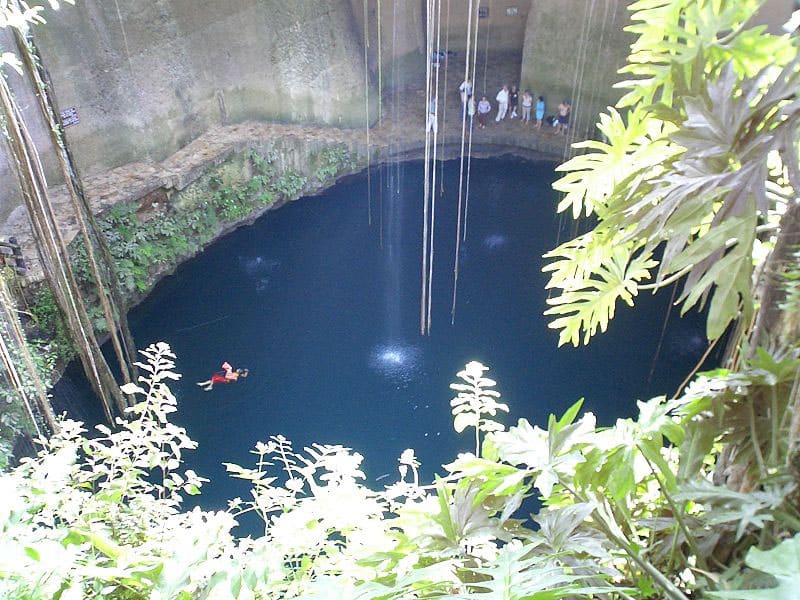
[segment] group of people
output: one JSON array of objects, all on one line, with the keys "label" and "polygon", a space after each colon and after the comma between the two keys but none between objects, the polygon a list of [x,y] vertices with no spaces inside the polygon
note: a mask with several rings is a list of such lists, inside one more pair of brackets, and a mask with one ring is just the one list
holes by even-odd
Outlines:
[{"label": "group of people", "polygon": [[[541,95],[535,100],[527,89],[520,95],[518,87],[504,85],[496,95],[497,111],[495,118],[495,123],[504,120],[507,116],[511,119],[520,118],[522,123],[529,123],[533,120],[535,128],[540,129],[545,119],[545,99]],[[465,80],[459,87],[462,106],[462,114],[469,117],[470,127],[473,123],[473,119],[477,116],[478,128],[482,129],[486,127],[492,108],[491,103],[484,94],[476,104],[471,81]],[[571,107],[569,101],[565,100],[558,105],[558,114],[552,118],[552,124],[557,134],[566,133],[569,126]],[[432,98],[429,114],[429,127],[431,115],[435,126],[435,109],[436,99]]]}]

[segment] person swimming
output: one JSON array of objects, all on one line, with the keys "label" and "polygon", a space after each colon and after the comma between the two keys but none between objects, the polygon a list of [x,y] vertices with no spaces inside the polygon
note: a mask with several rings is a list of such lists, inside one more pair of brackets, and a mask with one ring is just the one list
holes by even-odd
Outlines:
[{"label": "person swimming", "polygon": [[248,376],[249,370],[245,368],[238,368],[234,370],[232,366],[227,361],[222,363],[221,367],[224,371],[215,372],[210,379],[201,382],[197,382],[197,385],[202,387],[204,391],[212,391],[214,384],[228,384],[237,380]]}]

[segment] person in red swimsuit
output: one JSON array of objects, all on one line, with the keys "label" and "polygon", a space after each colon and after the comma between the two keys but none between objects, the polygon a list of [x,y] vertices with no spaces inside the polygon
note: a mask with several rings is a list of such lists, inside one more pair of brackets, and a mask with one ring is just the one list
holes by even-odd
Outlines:
[{"label": "person in red swimsuit", "polygon": [[223,371],[212,374],[211,378],[205,381],[196,383],[197,385],[202,387],[204,391],[211,391],[215,383],[227,384],[237,380],[241,377],[247,377],[249,373],[249,369],[244,369],[238,368],[234,370],[230,364],[227,361],[221,364]]}]

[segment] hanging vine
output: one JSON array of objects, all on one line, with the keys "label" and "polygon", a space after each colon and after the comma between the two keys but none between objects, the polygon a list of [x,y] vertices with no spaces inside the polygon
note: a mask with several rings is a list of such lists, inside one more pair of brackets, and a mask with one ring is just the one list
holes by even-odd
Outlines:
[{"label": "hanging vine", "polygon": [[[127,317],[113,258],[104,235],[101,231],[85,194],[73,159],[66,143],[53,96],[53,88],[29,29],[24,30],[14,29],[15,38],[26,72],[35,85],[40,112],[47,123],[51,142],[56,154],[86,250],[87,257],[96,291],[124,382],[131,382],[136,376],[135,358],[134,351],[136,347],[128,325]],[[95,247],[100,255],[98,260]]]},{"label": "hanging vine", "polygon": [[[478,12],[480,8],[480,0],[473,8],[473,0],[469,0],[466,39],[464,81],[473,83],[472,99],[468,98],[462,104],[461,136],[459,178],[457,213],[457,224],[455,241],[453,291],[451,310],[451,326],[455,321],[460,260],[460,250],[462,238],[462,208],[464,185],[464,170],[466,130],[470,101],[474,102],[474,85],[475,65],[477,52]],[[470,123],[469,132],[468,164],[466,182],[467,198],[469,186],[469,159],[471,159],[471,147],[473,127],[472,116],[469,116]],[[473,14],[475,18],[474,37],[473,43]],[[464,230],[464,240],[467,234]]]},{"label": "hanging vine", "polygon": [[[69,263],[67,248],[59,231],[57,221],[50,202],[47,183],[38,152],[26,127],[24,118],[4,77],[0,77],[0,105],[6,125],[6,135],[11,153],[13,167],[17,174],[24,203],[28,212],[46,278],[66,319],[91,385],[102,402],[107,418],[111,419],[113,413],[112,402],[118,412],[122,412],[127,405],[101,351],[79,289],[76,279]],[[28,19],[14,21],[24,32],[28,26]],[[5,9],[20,13],[21,7],[14,3]],[[17,62],[14,66],[22,73],[21,64]],[[9,59],[4,56],[6,65]]]},{"label": "hanging vine", "polygon": [[[43,380],[22,328],[17,312],[17,308],[7,284],[6,273],[1,273],[0,278],[0,360],[4,368],[7,389],[13,393],[25,408],[33,428],[40,437],[44,434],[39,422],[45,424],[48,431],[54,434],[57,430],[57,423],[47,395],[47,386]],[[9,398],[3,398],[8,402]]]}]

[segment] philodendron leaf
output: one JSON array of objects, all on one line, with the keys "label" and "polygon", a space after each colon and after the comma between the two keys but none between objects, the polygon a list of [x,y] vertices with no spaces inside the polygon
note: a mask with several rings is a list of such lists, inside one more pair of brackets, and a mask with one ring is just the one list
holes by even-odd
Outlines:
[{"label": "philodendron leaf", "polygon": [[[510,427],[508,431],[502,431],[491,434],[490,438],[501,459],[513,465],[523,465],[536,474],[534,485],[547,498],[562,475],[571,478],[576,465],[584,461],[580,448],[586,436],[595,430],[594,414],[588,413],[578,421],[569,425],[564,417],[558,421],[551,417],[552,431],[544,431],[537,426],[533,426],[525,419],[520,419],[517,425]],[[570,408],[565,416],[570,420],[575,416]],[[562,428],[558,429],[559,423]]]},{"label": "philodendron leaf", "polygon": [[[494,561],[472,570],[481,576],[478,582],[472,585],[481,590],[489,589],[487,597],[514,600],[566,598],[570,596],[570,592],[576,590],[580,581],[587,577],[573,574],[570,569],[559,566],[547,556],[538,556],[532,545],[524,545],[515,541],[503,547],[498,553]],[[474,594],[478,597],[483,594]]]},{"label": "philodendron leaf", "polygon": [[778,586],[766,589],[736,590],[705,593],[710,598],[729,600],[796,600],[800,591],[800,533],[785,541],[767,552],[754,547],[748,551],[745,561],[748,566],[773,576]]},{"label": "philodendron leaf", "polygon": [[574,281],[570,286],[565,286],[561,295],[547,300],[550,307],[543,314],[558,316],[547,327],[562,330],[559,339],[559,346],[569,342],[578,347],[582,332],[584,345],[599,329],[604,332],[614,315],[617,301],[621,300],[632,307],[633,297],[637,296],[639,281],[650,278],[650,270],[658,264],[647,254],[632,257],[630,249],[624,246],[620,246],[614,249],[612,257],[595,271],[592,277]]}]

